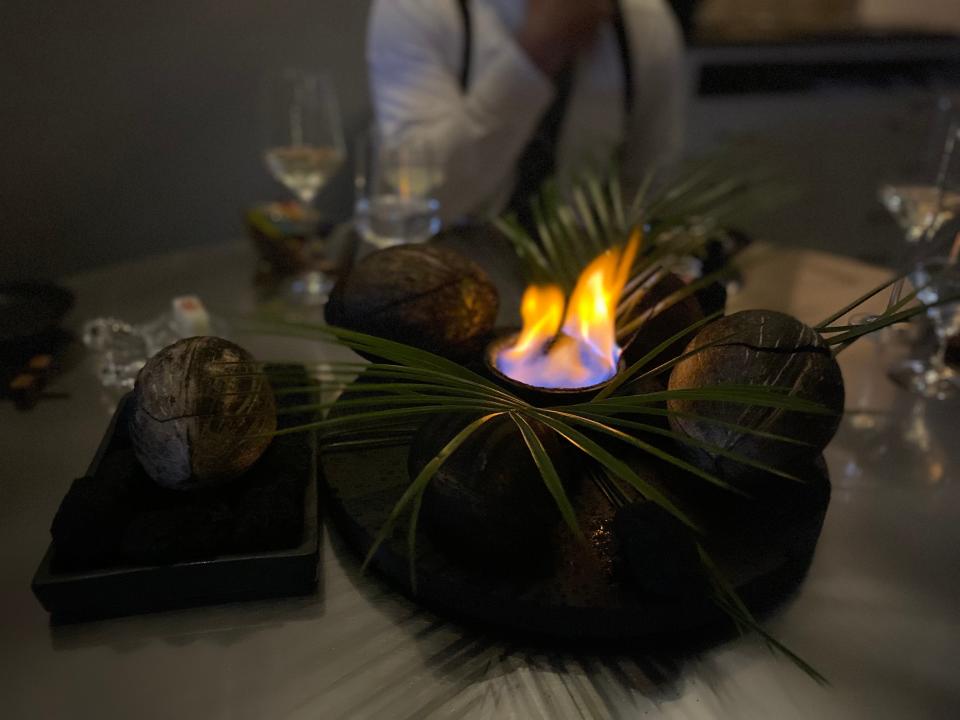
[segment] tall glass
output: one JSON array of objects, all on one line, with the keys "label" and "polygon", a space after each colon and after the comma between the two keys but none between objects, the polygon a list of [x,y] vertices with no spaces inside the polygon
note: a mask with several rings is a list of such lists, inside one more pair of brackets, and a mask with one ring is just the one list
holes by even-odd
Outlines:
[{"label": "tall glass", "polygon": [[[265,165],[274,178],[285,186],[299,200],[304,226],[316,229],[320,218],[312,206],[317,195],[343,165],[347,155],[339,106],[332,81],[326,74],[288,68],[264,83],[263,93],[265,138],[263,154]],[[325,254],[324,242],[313,230],[306,238],[308,255],[318,261],[295,279],[291,290],[306,302],[323,302],[333,282],[321,269]]]},{"label": "tall glass", "polygon": [[383,136],[375,127],[360,137],[357,149],[355,222],[359,234],[374,247],[379,248],[426,241],[440,230],[441,225],[439,200],[435,197],[437,189],[443,180],[443,174],[435,155],[428,144],[409,140],[403,141]]}]

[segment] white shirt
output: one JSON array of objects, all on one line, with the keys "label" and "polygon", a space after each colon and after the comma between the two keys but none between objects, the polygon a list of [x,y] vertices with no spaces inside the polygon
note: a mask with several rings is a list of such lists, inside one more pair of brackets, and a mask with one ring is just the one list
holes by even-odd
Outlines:
[{"label": "white shirt", "polygon": [[[389,136],[427,144],[440,162],[444,180],[437,193],[445,220],[494,215],[503,209],[513,189],[515,164],[555,97],[554,83],[533,64],[514,38],[525,16],[526,0],[472,0],[473,42],[470,81],[466,95],[460,88],[464,27],[457,0],[374,0],[369,26],[367,54],[374,104],[381,130]],[[573,85],[557,150],[557,175],[569,177],[589,163],[607,162],[622,141],[626,141],[623,172],[627,181],[637,180],[647,172],[675,158],[681,145],[683,107],[686,94],[682,39],[677,22],[663,0],[621,0],[632,56],[635,99],[631,118],[624,118],[622,64],[613,25],[602,26],[596,42],[578,58]]]}]

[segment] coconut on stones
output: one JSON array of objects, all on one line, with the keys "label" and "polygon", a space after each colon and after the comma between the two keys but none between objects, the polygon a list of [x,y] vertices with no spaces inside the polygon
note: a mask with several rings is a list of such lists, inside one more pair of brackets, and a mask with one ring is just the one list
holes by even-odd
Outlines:
[{"label": "coconut on stones", "polygon": [[[821,405],[830,414],[814,414],[721,401],[673,399],[668,402],[669,409],[677,413],[690,414],[750,428],[793,439],[804,444],[795,444],[744,433],[728,426],[688,417],[671,416],[670,423],[674,430],[697,440],[724,448],[765,464],[787,469],[794,463],[807,462],[819,455],[836,433],[844,407],[844,386],[840,369],[826,342],[815,330],[786,314],[762,310],[747,310],[721,319],[705,327],[690,343],[685,352],[703,349],[675,365],[669,380],[669,389],[717,387],[724,385],[754,385],[789,388],[792,395]],[[732,460],[697,449],[694,453],[703,465],[728,477],[742,476],[747,468]]]},{"label": "coconut on stones", "polygon": [[181,490],[207,487],[226,482],[240,475],[256,462],[271,441],[270,435],[276,428],[276,411],[274,395],[267,377],[259,372],[253,356],[238,345],[217,337],[196,337],[179,341],[161,351],[147,362],[139,373],[133,393],[130,434],[137,458],[149,476],[162,487]]},{"label": "coconut on stones", "polygon": [[374,252],[359,262],[353,270],[339,281],[331,293],[325,312],[327,322],[333,325],[404,343],[459,361],[477,358],[493,330],[499,306],[499,297],[496,287],[481,267],[454,250],[439,245],[425,244],[400,246]]},{"label": "coconut on stones", "polygon": [[[644,357],[665,341],[684,329],[703,319],[704,313],[696,296],[691,294],[645,320],[633,336],[625,339],[623,356],[628,366]],[[618,325],[624,325],[651,312],[658,304],[673,294],[684,289],[687,285],[680,277],[673,273],[668,273],[646,290],[636,305],[618,319]],[[681,355],[689,340],[689,335],[674,342],[648,363],[648,368],[654,368]]]}]

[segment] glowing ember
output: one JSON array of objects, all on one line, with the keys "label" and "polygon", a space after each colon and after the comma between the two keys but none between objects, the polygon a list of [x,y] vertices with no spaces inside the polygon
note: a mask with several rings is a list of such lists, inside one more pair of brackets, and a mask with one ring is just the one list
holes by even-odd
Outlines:
[{"label": "glowing ember", "polygon": [[521,310],[523,327],[514,345],[501,351],[496,359],[496,367],[506,376],[529,385],[544,388],[584,388],[606,381],[615,374],[622,349],[616,343],[615,316],[620,295],[628,279],[640,242],[640,232],[635,232],[625,248],[609,250],[592,261],[580,276],[564,312],[564,296],[560,288],[552,285],[528,287],[523,298]]}]

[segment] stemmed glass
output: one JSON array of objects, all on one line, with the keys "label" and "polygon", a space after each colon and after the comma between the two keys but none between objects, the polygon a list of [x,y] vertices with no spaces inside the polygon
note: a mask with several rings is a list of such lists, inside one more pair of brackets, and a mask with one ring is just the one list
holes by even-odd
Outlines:
[{"label": "stemmed glass", "polygon": [[269,172],[299,199],[302,222],[307,229],[308,256],[314,260],[309,269],[294,281],[293,291],[309,304],[323,301],[332,284],[331,279],[322,270],[325,249],[323,240],[315,236],[319,218],[312,205],[318,193],[336,173],[345,161],[346,151],[339,105],[332,81],[326,74],[293,69],[287,69],[264,83],[265,146],[264,160]]},{"label": "stemmed glass", "polygon": [[[891,180],[881,185],[878,198],[901,227],[910,252],[916,257],[930,254],[917,247],[920,243],[931,240],[944,225],[960,213],[960,187],[957,182],[955,157],[958,153],[957,124],[960,110],[955,99],[949,95],[941,94],[936,97],[932,111],[926,119],[926,126],[919,135],[918,145],[905,155],[900,167],[895,170]],[[896,304],[904,287],[902,281],[894,285],[889,305]]]},{"label": "stemmed glass", "polygon": [[355,221],[358,232],[367,242],[378,249],[403,244],[424,242],[437,233],[441,228],[440,204],[435,194],[443,179],[442,171],[435,155],[428,144],[410,139],[386,137],[374,126],[358,141],[355,181],[356,198]]},{"label": "stemmed glass", "polygon": [[960,388],[960,375],[946,364],[946,356],[950,339],[960,333],[960,263],[957,258],[960,253],[960,233],[958,233],[948,254],[936,254],[919,260],[914,264],[909,277],[917,293],[917,299],[925,305],[942,304],[927,308],[927,313],[936,332],[937,347],[933,355],[924,360],[910,359],[893,368],[890,373],[891,378],[903,386],[924,397],[942,399],[955,396]]}]

